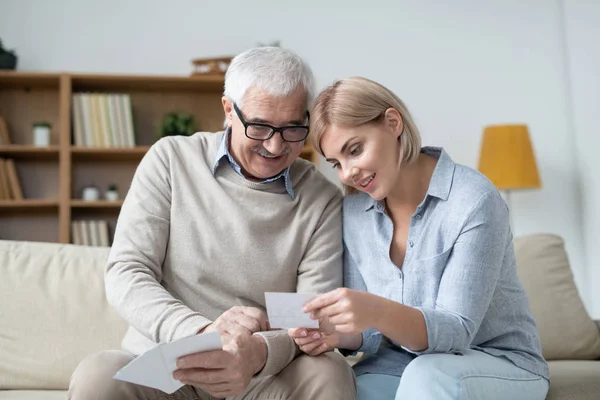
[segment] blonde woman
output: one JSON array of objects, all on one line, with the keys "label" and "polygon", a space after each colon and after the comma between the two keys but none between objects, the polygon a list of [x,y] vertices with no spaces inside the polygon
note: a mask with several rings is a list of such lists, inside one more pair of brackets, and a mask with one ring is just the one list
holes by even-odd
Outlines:
[{"label": "blonde woman", "polygon": [[359,400],[396,399],[545,399],[549,384],[548,366],[542,356],[537,328],[530,312],[527,297],[517,275],[507,207],[495,187],[477,171],[455,163],[442,148],[422,147],[419,132],[403,102],[391,91],[379,84],[364,78],[351,78],[336,82],[318,96],[311,114],[311,141],[337,172],[347,192],[344,202],[345,287],[321,295],[306,305],[305,311],[321,321],[320,330],[297,329],[289,332],[304,353],[316,355],[339,347],[343,352],[363,351],[366,355],[355,366]]}]

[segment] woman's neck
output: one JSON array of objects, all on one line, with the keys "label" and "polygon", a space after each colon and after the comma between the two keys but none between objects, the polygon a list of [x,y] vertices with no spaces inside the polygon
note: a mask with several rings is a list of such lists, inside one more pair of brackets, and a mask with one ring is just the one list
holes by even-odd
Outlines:
[{"label": "woman's neck", "polygon": [[385,199],[386,207],[393,213],[394,209],[401,212],[409,212],[412,214],[417,207],[423,200],[428,190],[431,177],[438,160],[421,152],[418,158],[414,163],[401,167],[396,184],[394,188]]}]

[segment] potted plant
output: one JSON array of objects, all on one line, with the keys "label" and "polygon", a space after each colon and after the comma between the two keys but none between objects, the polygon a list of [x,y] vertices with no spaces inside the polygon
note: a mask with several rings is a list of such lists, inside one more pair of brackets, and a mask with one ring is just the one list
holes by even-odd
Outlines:
[{"label": "potted plant", "polygon": [[183,113],[171,112],[166,114],[159,128],[159,133],[160,137],[179,135],[189,136],[196,131],[194,117],[188,113]]},{"label": "potted plant", "polygon": [[9,50],[4,48],[0,38],[0,69],[4,69],[13,70],[16,68],[17,62],[17,57],[14,50]]},{"label": "potted plant", "polygon": [[117,201],[119,198],[118,187],[116,184],[112,183],[113,184],[109,184],[105,193],[105,199],[109,201]]}]

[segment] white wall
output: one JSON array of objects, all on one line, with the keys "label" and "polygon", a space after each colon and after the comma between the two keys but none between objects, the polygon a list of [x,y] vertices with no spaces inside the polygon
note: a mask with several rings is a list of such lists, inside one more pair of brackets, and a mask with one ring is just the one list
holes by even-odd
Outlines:
[{"label": "white wall", "polygon": [[[512,196],[516,235],[551,231],[565,238],[577,281],[584,295],[586,272],[584,264],[574,143],[568,111],[568,91],[563,47],[562,10],[560,1],[534,0],[457,0],[452,2],[415,0],[370,2],[345,0],[288,2],[272,0],[215,2],[187,0],[156,1],[130,0],[82,1],[0,0],[0,36],[8,46],[16,47],[20,56],[19,68],[26,70],[177,74],[189,74],[192,57],[230,55],[262,42],[280,40],[282,46],[295,50],[311,64],[321,87],[339,77],[363,75],[381,82],[397,92],[415,114],[426,144],[443,146],[457,162],[476,167],[483,125],[497,123],[525,123],[529,125],[543,183],[542,190],[516,193]],[[330,168],[323,166],[322,171],[335,179]]]},{"label": "white wall", "polygon": [[[566,81],[570,84],[571,116],[577,147],[578,163],[582,185],[582,228],[589,286],[589,291],[599,291],[600,277],[600,211],[600,179],[598,163],[598,151],[600,144],[600,2],[591,0],[564,0],[565,32],[568,76]],[[590,310],[596,317],[600,316],[600,296],[591,297]]]}]

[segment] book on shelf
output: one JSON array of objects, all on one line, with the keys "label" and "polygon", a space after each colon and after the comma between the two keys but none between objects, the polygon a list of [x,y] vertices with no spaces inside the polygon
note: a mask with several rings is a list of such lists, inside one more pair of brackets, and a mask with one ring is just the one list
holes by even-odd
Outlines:
[{"label": "book on shelf", "polygon": [[72,243],[77,245],[96,246],[110,246],[108,222],[104,220],[77,220],[71,222]]},{"label": "book on shelf", "polygon": [[14,161],[11,159],[0,158],[0,200],[23,200],[23,195],[21,185],[17,173]]},{"label": "book on shelf", "polygon": [[0,117],[0,145],[8,145],[12,144],[9,133],[8,126],[8,125],[5,119],[1,116]]},{"label": "book on shelf", "polygon": [[130,94],[104,93],[85,93],[76,93],[72,95],[73,145],[84,147],[117,148],[122,147],[126,148],[135,146],[135,136]]}]

